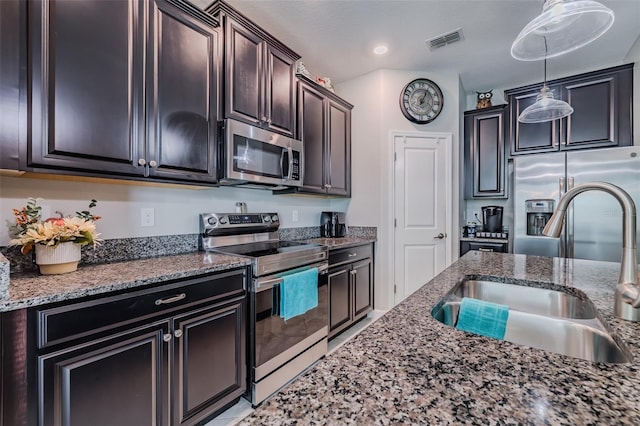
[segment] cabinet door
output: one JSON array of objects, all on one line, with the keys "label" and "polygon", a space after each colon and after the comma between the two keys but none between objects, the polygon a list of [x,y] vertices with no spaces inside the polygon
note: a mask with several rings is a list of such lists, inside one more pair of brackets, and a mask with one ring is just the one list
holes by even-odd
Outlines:
[{"label": "cabinet door", "polygon": [[335,102],[328,100],[328,106],[327,121],[328,147],[329,151],[327,155],[329,160],[328,165],[325,161],[325,180],[327,183],[327,193],[335,195],[350,196],[351,186],[350,178],[351,162],[351,123],[350,110]]},{"label": "cabinet door", "polygon": [[55,0],[47,1],[33,0],[29,5],[30,85],[31,83],[29,114],[31,129],[27,147],[27,165],[129,174],[144,174],[144,167],[138,166],[138,159],[144,157],[143,143],[144,135],[143,117],[144,39],[144,3],[133,0],[104,1],[100,0],[75,1],[71,0]]},{"label": "cabinet door", "polygon": [[351,321],[351,281],[350,266],[341,268],[330,271],[328,280],[329,292],[329,334],[330,336],[336,332]]},{"label": "cabinet door", "polygon": [[597,79],[587,79],[566,84],[564,88],[564,98],[574,109],[573,113],[564,119],[563,134],[561,145],[563,150],[580,149],[586,147],[608,147],[617,146],[616,99],[616,84],[613,74]]},{"label": "cabinet door", "polygon": [[23,47],[26,43],[24,33],[26,26],[23,20],[26,8],[24,2],[12,1],[0,1],[0,138],[0,169],[6,169],[19,170],[19,142],[25,129],[19,123],[20,91],[21,86],[20,79],[20,73],[24,58],[22,52]]},{"label": "cabinet door", "polygon": [[245,312],[245,298],[240,298],[229,304],[205,309],[183,315],[174,319],[174,333],[176,345],[174,379],[175,392],[174,396],[173,425],[191,425],[196,424],[244,393],[246,389]]},{"label": "cabinet door", "polygon": [[[531,153],[549,152],[558,150],[559,124],[559,120],[540,123],[523,123],[518,121],[518,118],[524,109],[536,102],[536,98],[540,91],[540,87],[536,87],[526,92],[509,95],[510,115],[510,127],[511,155],[517,155]],[[558,87],[549,87],[553,91],[556,98],[561,96]]]},{"label": "cabinet door", "polygon": [[37,357],[38,383],[38,424],[47,425],[86,426],[107,426],[118,425],[127,426],[168,424],[168,366],[170,338],[168,321],[142,328]]},{"label": "cabinet door", "polygon": [[365,315],[373,309],[373,264],[370,258],[364,261],[356,263],[352,266],[353,293],[354,309],[353,320],[357,320]]},{"label": "cabinet door", "polygon": [[219,35],[214,22],[203,22],[163,0],[157,0],[150,3],[151,45],[148,50],[148,84],[147,117],[149,122],[148,135],[148,152],[149,174],[154,176],[196,181],[215,181],[215,157],[218,95]]},{"label": "cabinet door", "polygon": [[264,82],[262,78],[263,66],[263,42],[261,38],[228,17],[226,17],[226,50],[225,54],[226,72],[225,76],[226,110],[226,116],[257,125],[261,124],[263,116],[261,102]]},{"label": "cabinet door", "polygon": [[505,171],[506,162],[505,158],[504,125],[504,109],[498,107],[486,112],[481,112],[465,115],[465,187],[465,195],[466,199],[481,198],[506,198]]},{"label": "cabinet door", "polygon": [[305,192],[325,193],[324,182],[324,165],[326,161],[324,116],[324,96],[305,83],[300,83],[298,88],[299,103],[300,107],[298,113],[298,126],[299,136],[304,145],[304,170],[303,183]]},{"label": "cabinet door", "polygon": [[295,132],[296,92],[294,86],[295,68],[295,64],[293,60],[277,49],[266,44],[265,90],[264,109],[267,120],[267,127],[274,131],[280,132],[289,136],[293,136]]}]

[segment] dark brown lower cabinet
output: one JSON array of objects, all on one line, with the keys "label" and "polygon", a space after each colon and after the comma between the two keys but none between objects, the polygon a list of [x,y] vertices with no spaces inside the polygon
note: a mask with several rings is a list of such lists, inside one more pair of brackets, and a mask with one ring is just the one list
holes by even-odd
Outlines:
[{"label": "dark brown lower cabinet", "polygon": [[329,254],[329,264],[330,268],[328,281],[329,291],[329,338],[333,337],[362,318],[369,312],[373,310],[373,285],[374,281],[373,244],[343,249],[331,250]]},{"label": "dark brown lower cabinet", "polygon": [[233,403],[246,391],[246,270],[241,269],[174,282],[151,289],[63,304],[47,305],[29,309],[27,316],[27,355],[24,363],[27,380],[27,425],[104,426],[172,425],[176,426],[202,424]]}]

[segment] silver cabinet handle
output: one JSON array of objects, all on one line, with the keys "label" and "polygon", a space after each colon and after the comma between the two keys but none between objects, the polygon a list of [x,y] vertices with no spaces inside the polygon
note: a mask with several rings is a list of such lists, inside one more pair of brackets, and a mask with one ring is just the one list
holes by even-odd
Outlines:
[{"label": "silver cabinet handle", "polygon": [[351,275],[356,275],[357,273],[357,271],[355,270],[353,270],[351,271],[350,272]]},{"label": "silver cabinet handle", "polygon": [[349,258],[357,256],[357,253],[352,253],[348,254],[348,256]]},{"label": "silver cabinet handle", "polygon": [[179,329],[174,331],[174,335],[176,338],[180,338],[183,334],[182,330]]},{"label": "silver cabinet handle", "polygon": [[330,184],[326,184],[325,187],[327,189],[331,189],[332,185]]},{"label": "silver cabinet handle", "polygon": [[149,166],[152,167],[152,168],[157,166],[157,162],[153,160],[149,162]]},{"label": "silver cabinet handle", "polygon": [[266,116],[262,116],[261,119],[262,122],[267,122],[267,118]]},{"label": "silver cabinet handle", "polygon": [[140,166],[144,166],[146,164],[146,160],[142,158],[141,157],[138,161],[138,163]]},{"label": "silver cabinet handle", "polygon": [[433,238],[436,239],[442,239],[446,238],[446,234],[442,233],[439,233],[438,235]]},{"label": "silver cabinet handle", "polygon": [[163,339],[165,342],[169,342],[172,338],[172,335],[169,333],[163,335]]},{"label": "silver cabinet handle", "polygon": [[169,304],[172,303],[179,301],[186,298],[186,293],[182,293],[165,299],[158,299],[155,301],[155,305]]},{"label": "silver cabinet handle", "polygon": [[494,250],[490,248],[478,248],[478,251],[485,252],[494,252]]}]

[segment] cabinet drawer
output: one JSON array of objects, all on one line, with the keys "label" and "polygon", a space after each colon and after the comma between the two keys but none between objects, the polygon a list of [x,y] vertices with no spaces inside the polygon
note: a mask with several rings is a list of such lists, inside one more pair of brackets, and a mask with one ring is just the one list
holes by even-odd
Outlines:
[{"label": "cabinet drawer", "polygon": [[243,293],[245,289],[244,269],[185,280],[153,288],[71,304],[36,310],[37,320],[38,347],[42,348],[79,338],[132,323],[196,304],[220,299]]},{"label": "cabinet drawer", "polygon": [[365,245],[347,248],[342,249],[330,250],[329,255],[329,265],[334,266],[342,263],[351,262],[373,257],[373,253],[372,244],[367,244]]},{"label": "cabinet drawer", "polygon": [[508,243],[502,243],[480,242],[474,242],[462,241],[460,244],[460,256],[461,256],[471,250],[490,252],[499,252],[504,253],[508,252]]}]

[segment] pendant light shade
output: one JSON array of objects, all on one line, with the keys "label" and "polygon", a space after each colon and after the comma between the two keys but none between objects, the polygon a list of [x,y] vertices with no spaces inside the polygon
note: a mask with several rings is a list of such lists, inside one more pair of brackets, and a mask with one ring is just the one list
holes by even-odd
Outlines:
[{"label": "pendant light shade", "polygon": [[555,99],[552,91],[544,84],[540,92],[537,96],[535,103],[524,109],[518,118],[518,121],[525,123],[535,123],[551,121],[557,119],[563,118],[573,113],[573,108],[567,103],[563,101]]},{"label": "pendant light shade", "polygon": [[589,0],[545,0],[542,13],[525,26],[513,43],[511,49],[511,55],[516,59],[524,61],[533,61],[557,56],[577,49],[593,41],[602,35],[614,24],[614,14],[612,10],[595,1]]}]

